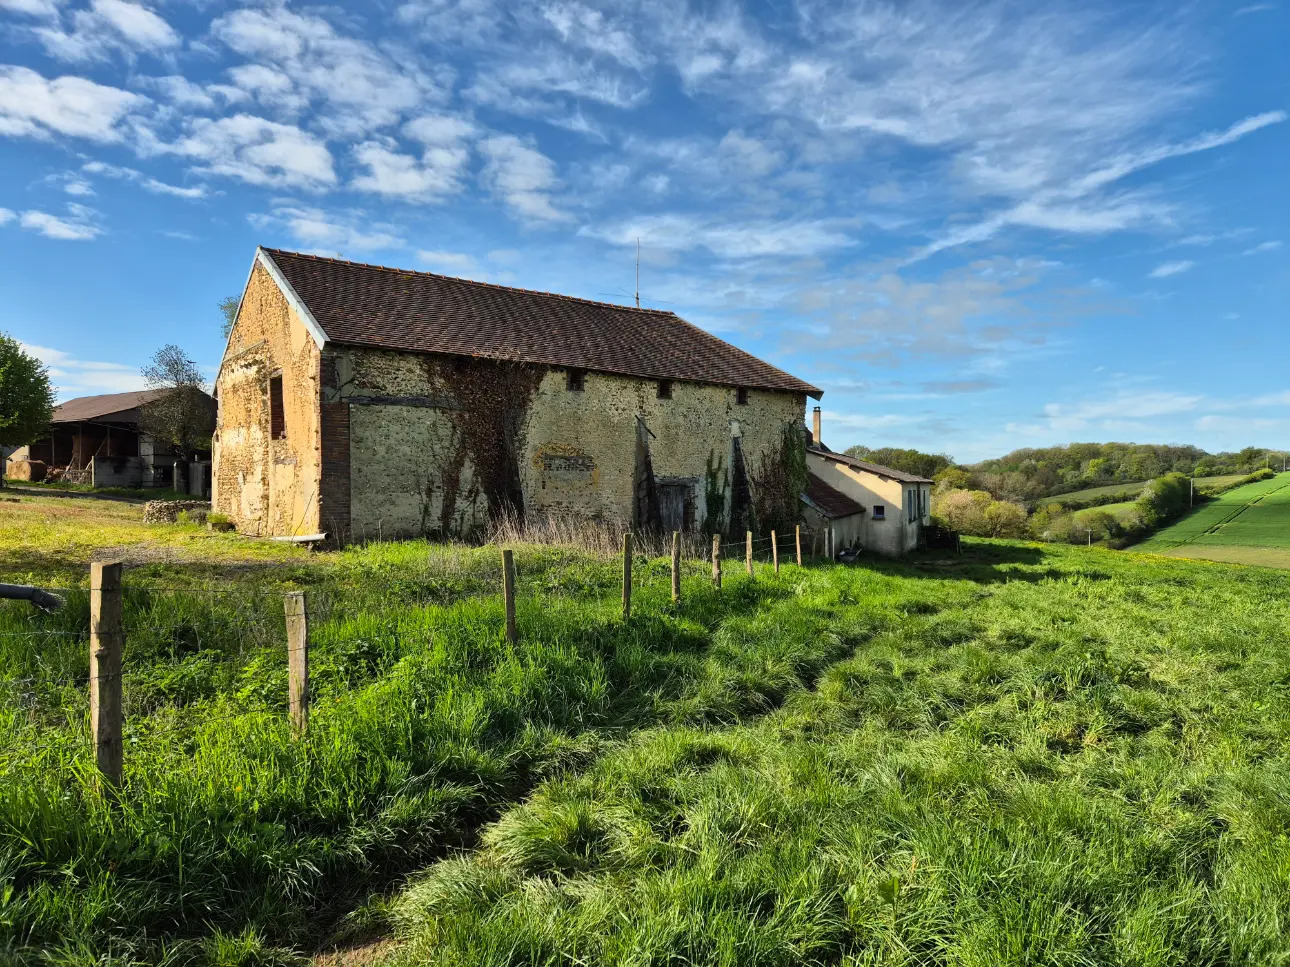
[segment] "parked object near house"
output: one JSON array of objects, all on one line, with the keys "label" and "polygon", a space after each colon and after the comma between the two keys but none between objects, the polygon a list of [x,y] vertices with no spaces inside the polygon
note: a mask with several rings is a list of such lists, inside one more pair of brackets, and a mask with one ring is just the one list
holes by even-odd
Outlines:
[{"label": "parked object near house", "polygon": [[[830,451],[821,440],[821,409],[815,406],[813,428],[807,435],[810,440],[806,453],[808,486],[802,497],[804,520],[813,527],[833,526],[837,548],[857,544],[867,550],[890,556],[901,556],[919,545],[924,527],[930,524],[930,498],[932,480]],[[850,502],[843,505],[838,496]]]},{"label": "parked object near house", "polygon": [[213,504],[245,533],[280,536],[326,532],[334,539],[417,534],[470,535],[500,517],[571,516],[659,530],[740,528],[749,521],[753,502],[783,492],[784,515],[796,519],[795,489],[781,483],[801,461],[800,427],[806,398],[821,391],[665,312],[268,249],[258,249],[216,381],[219,412],[213,450]]},{"label": "parked object near house", "polygon": [[[75,398],[56,407],[52,415],[50,432],[46,437],[13,451],[6,464],[6,476],[25,480],[62,480],[102,487],[148,488],[175,486],[175,455],[154,442],[151,437],[140,429],[142,407],[167,391],[161,389]],[[188,478],[206,489],[191,492],[203,495],[209,492],[208,473]]]}]

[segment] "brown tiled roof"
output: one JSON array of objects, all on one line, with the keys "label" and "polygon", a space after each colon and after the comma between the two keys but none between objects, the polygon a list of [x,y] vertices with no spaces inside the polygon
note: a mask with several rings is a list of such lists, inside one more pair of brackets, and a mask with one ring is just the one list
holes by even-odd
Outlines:
[{"label": "brown tiled roof", "polygon": [[861,460],[842,454],[833,452],[822,446],[809,446],[808,453],[816,456],[900,482],[911,483],[934,483],[930,479],[891,468]]},{"label": "brown tiled roof", "polygon": [[826,517],[836,519],[866,512],[865,508],[853,499],[829,485],[816,475],[808,472],[808,481],[806,490],[803,494],[804,499]]},{"label": "brown tiled roof", "polygon": [[160,390],[145,390],[76,398],[61,404],[54,409],[50,422],[57,423],[76,422],[118,416],[124,417],[120,422],[137,422],[137,414],[135,410],[164,391]]},{"label": "brown tiled roof", "polygon": [[796,392],[819,397],[822,391],[703,331],[670,312],[636,308],[425,273],[376,266],[264,248],[331,342],[525,362],[637,376]]}]

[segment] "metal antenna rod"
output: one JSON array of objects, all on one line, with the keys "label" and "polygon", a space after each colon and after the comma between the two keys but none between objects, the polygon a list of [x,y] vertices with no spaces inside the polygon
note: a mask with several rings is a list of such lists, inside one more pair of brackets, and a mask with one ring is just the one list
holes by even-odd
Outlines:
[{"label": "metal antenna rod", "polygon": [[640,308],[639,282],[640,276],[640,240],[638,236],[637,241],[636,274],[636,279],[635,304],[636,308]]}]

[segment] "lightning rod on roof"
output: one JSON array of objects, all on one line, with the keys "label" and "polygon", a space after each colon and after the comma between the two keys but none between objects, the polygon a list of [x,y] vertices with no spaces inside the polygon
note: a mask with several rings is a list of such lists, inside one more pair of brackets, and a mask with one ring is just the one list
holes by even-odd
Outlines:
[{"label": "lightning rod on roof", "polygon": [[640,278],[640,240],[638,236],[637,241],[636,273],[635,302],[636,308],[640,308],[639,282]]}]

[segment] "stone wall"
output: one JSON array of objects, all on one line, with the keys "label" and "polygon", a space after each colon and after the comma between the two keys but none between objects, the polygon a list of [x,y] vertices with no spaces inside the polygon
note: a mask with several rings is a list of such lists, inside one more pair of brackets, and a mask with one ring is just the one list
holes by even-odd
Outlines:
[{"label": "stone wall", "polygon": [[356,348],[335,349],[335,389],[323,402],[349,405],[351,525],[354,536],[430,533],[468,534],[482,527],[504,507],[529,516],[560,515],[641,525],[639,436],[646,441],[653,481],[683,507],[688,523],[700,527],[709,519],[708,492],[723,494],[728,513],[732,451],[737,440],[751,474],[781,445],[787,427],[801,426],[805,400],[798,394],[749,390],[746,405],[737,404],[735,388],[674,382],[671,399],[659,399],[657,381],[590,372],[583,375],[582,390],[570,390],[566,370]]},{"label": "stone wall", "polygon": [[[215,384],[219,410],[212,465],[212,504],[217,511],[228,515],[241,532],[251,534],[293,535],[315,533],[320,529],[320,354],[316,343],[263,266],[256,263]],[[285,438],[271,439],[269,388],[270,378],[279,372],[282,376]]]}]

